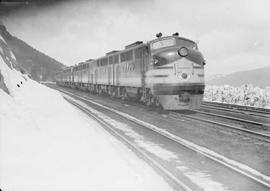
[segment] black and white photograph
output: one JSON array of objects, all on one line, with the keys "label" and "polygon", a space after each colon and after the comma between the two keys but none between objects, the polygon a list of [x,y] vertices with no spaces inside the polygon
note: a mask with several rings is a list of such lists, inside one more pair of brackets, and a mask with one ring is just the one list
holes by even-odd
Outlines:
[{"label": "black and white photograph", "polygon": [[270,0],[264,0],[8,0],[0,0],[0,191],[270,191]]}]

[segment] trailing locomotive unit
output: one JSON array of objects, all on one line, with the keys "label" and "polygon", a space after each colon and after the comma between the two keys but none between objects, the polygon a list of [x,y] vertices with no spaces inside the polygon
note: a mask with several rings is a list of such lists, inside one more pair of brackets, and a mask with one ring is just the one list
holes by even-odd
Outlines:
[{"label": "trailing locomotive unit", "polygon": [[94,93],[105,93],[117,97],[121,97],[122,99],[135,98],[149,105],[160,105],[167,110],[178,110],[198,108],[202,101],[204,90],[204,68],[205,62],[202,55],[198,50],[197,44],[191,40],[179,37],[177,32],[171,36],[162,37],[160,32],[155,39],[146,43],[138,41],[125,47],[123,51],[112,51],[108,53],[104,57],[94,60],[88,60],[73,67],[67,69],[57,75],[57,83],[61,85],[88,90]]}]

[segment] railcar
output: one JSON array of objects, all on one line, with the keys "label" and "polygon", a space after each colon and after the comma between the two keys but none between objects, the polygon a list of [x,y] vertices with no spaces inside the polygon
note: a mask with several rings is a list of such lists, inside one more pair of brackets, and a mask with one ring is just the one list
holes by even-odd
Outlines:
[{"label": "railcar", "polygon": [[191,40],[181,37],[176,33],[171,36],[162,37],[161,33],[158,33],[157,38],[145,43],[138,41],[126,46],[124,50],[116,50],[106,53],[106,55],[97,59],[91,59],[68,68],[59,73],[56,78],[57,84],[89,91],[93,93],[102,94],[106,94],[124,99],[136,99],[148,105],[162,106],[165,110],[173,110],[194,109],[200,107],[202,101],[205,86],[204,81],[204,69],[205,61],[195,42]]}]

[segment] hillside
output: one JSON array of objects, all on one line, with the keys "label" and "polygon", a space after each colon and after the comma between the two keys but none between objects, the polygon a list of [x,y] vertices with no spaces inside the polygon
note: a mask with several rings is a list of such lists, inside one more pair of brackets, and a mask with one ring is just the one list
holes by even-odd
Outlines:
[{"label": "hillside", "polygon": [[270,66],[262,68],[252,70],[237,72],[228,75],[222,76],[217,76],[216,78],[206,79],[206,84],[209,85],[225,85],[225,84],[233,86],[241,86],[245,84],[251,84],[254,86],[262,87],[263,88],[267,86],[270,86]]},{"label": "hillside", "polygon": [[63,64],[48,56],[32,47],[22,40],[10,34],[3,25],[0,25],[0,33],[8,45],[12,50],[19,64],[18,65],[19,69],[24,72],[31,75],[32,79],[36,80],[37,81],[49,81],[54,80],[55,73],[65,67]]},{"label": "hillside", "polygon": [[[98,122],[83,113],[66,101],[62,95],[57,91],[49,88],[31,79],[17,70],[20,65],[6,41],[0,33],[0,157],[0,190],[7,191],[29,191],[44,190],[57,191],[80,190],[97,190],[102,191],[112,190],[123,191],[152,190],[161,191],[165,190],[172,191],[169,184],[149,166],[128,148],[105,130]],[[157,152],[161,156],[166,150],[158,145],[150,144],[145,141],[144,145],[151,145],[147,147],[151,153]],[[104,119],[111,121],[118,129],[123,128],[132,128],[104,115]],[[98,113],[97,109],[91,111]],[[138,181],[138,177],[143,181]]]}]

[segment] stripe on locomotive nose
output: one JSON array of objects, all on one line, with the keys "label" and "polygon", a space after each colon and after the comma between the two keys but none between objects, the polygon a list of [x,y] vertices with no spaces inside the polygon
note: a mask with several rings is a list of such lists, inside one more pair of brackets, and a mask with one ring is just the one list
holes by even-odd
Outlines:
[{"label": "stripe on locomotive nose", "polygon": [[173,66],[166,66],[162,67],[157,67],[153,69],[173,69]]},{"label": "stripe on locomotive nose", "polygon": [[168,77],[170,75],[163,75],[159,74],[161,75],[149,75],[146,77]]}]

